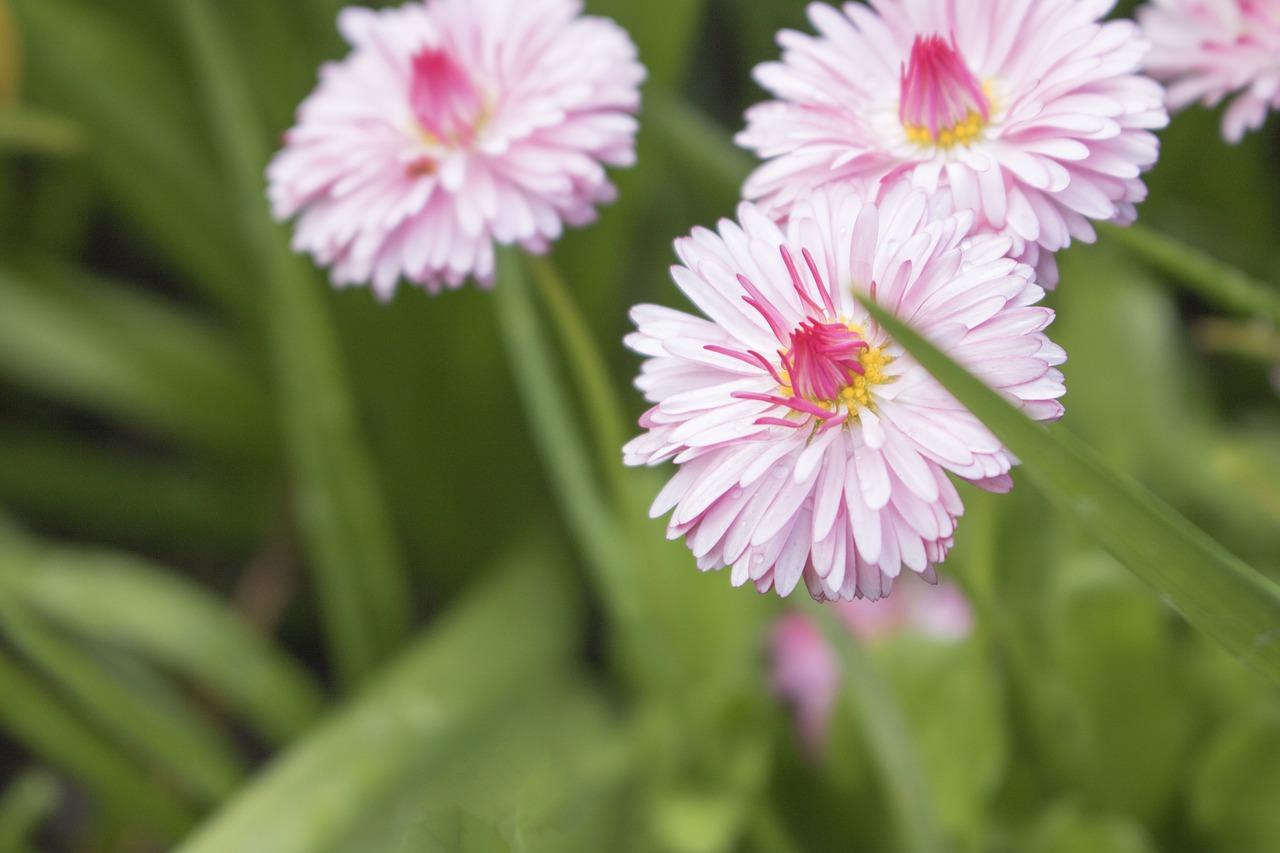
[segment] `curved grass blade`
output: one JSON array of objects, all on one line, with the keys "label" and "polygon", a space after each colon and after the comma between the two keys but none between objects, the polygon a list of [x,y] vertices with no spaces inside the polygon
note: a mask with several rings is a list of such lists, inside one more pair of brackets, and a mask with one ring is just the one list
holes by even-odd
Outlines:
[{"label": "curved grass blade", "polygon": [[144,755],[164,769],[166,776],[183,780],[188,788],[205,802],[214,803],[230,795],[245,774],[236,750],[229,740],[187,704],[173,701],[175,697],[135,691],[132,685],[84,653],[76,644],[59,636],[12,601],[0,598],[0,626],[17,649],[63,689],[83,713],[139,754]]},{"label": "curved grass blade", "polygon": [[142,31],[129,29],[101,3],[66,0],[9,0],[24,34],[28,57],[29,103],[53,110],[82,127],[90,142],[85,151],[111,198],[148,238],[149,244],[190,275],[178,278],[240,319],[250,315],[256,294],[245,284],[245,267],[240,253],[230,250],[236,223],[197,120],[198,107],[169,60],[147,36],[158,28],[146,14],[134,17]]},{"label": "curved grass blade", "polygon": [[495,574],[481,589],[408,648],[352,702],[320,724],[181,847],[181,853],[313,853],[354,848],[335,846],[385,805],[406,782],[428,772],[455,743],[484,744],[487,725],[472,730],[471,723],[486,711],[519,704],[539,682],[558,681],[556,673],[568,667],[579,624],[576,599],[551,573],[535,562]]},{"label": "curved grass blade", "polygon": [[0,795],[0,852],[5,853],[17,853],[31,849],[27,846],[42,823],[51,816],[57,806],[59,797],[59,786],[55,775],[45,768],[31,768],[12,780]]},{"label": "curved grass blade", "polygon": [[182,673],[247,718],[263,734],[279,742],[289,738],[311,723],[324,703],[319,689],[308,673],[260,637],[216,597],[181,579],[175,574],[124,555],[51,547],[0,535],[0,581],[25,604],[59,624],[83,636],[131,651]]},{"label": "curved grass blade", "polygon": [[344,684],[355,684],[398,647],[408,633],[411,598],[407,574],[377,480],[372,459],[360,430],[342,365],[336,332],[310,265],[290,252],[282,229],[271,222],[260,178],[267,161],[265,137],[255,114],[248,87],[217,14],[202,0],[185,0],[176,5],[192,49],[209,108],[214,138],[220,149],[239,216],[241,241],[252,262],[264,297],[262,312],[278,388],[285,447],[296,480],[298,521],[309,552],[337,670]]},{"label": "curved grass blade", "polygon": [[1210,302],[1224,309],[1250,316],[1266,317],[1271,324],[1280,324],[1280,288],[1273,284],[1257,281],[1238,269],[1216,259],[1204,252],[1144,226],[1136,225],[1122,227],[1100,223],[1097,230],[1109,241],[1121,246],[1149,265],[1172,278]]},{"label": "curved grass blade", "polygon": [[1130,478],[1106,465],[1089,447],[1060,427],[1048,430],[1026,418],[1009,402],[959,366],[881,306],[859,297],[873,317],[962,403],[976,414],[1021,461],[1032,482],[1112,555],[1157,591],[1163,600],[1237,658],[1280,684],[1280,588]]},{"label": "curved grass blade", "polygon": [[103,738],[66,710],[63,704],[4,654],[0,654],[0,725],[8,735],[50,764],[57,765],[89,787],[101,801],[113,810],[167,838],[178,836],[194,822],[194,814],[168,790],[146,775]]},{"label": "curved grass blade", "polygon": [[271,454],[267,394],[252,378],[248,361],[209,325],[145,293],[59,266],[44,265],[21,271],[0,268],[0,300],[6,307],[0,314],[0,370],[12,380],[36,392],[102,412],[168,437],[228,455],[265,457]]}]

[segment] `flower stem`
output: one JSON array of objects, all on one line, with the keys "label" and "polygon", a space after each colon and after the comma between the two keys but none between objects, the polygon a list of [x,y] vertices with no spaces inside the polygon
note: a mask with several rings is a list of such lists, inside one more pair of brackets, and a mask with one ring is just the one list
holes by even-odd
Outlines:
[{"label": "flower stem", "polygon": [[613,510],[603,496],[592,473],[581,432],[572,414],[571,400],[556,376],[551,348],[542,336],[517,249],[501,249],[499,256],[499,281],[494,293],[497,319],[515,381],[534,438],[570,529],[592,571],[605,605],[629,642],[625,652],[635,657],[628,662],[640,665],[647,659],[641,639],[647,631],[641,599],[632,589],[634,572]]},{"label": "flower stem", "polygon": [[605,362],[585,319],[572,297],[561,273],[547,256],[525,255],[526,259],[541,298],[548,311],[566,351],[571,370],[580,389],[599,457],[599,463],[619,508],[625,508],[630,498],[622,474],[620,451],[628,436],[621,404],[605,367]]},{"label": "flower stem", "polygon": [[817,622],[840,661],[846,692],[862,725],[867,747],[885,785],[902,848],[909,853],[942,853],[948,849],[939,826],[934,801],[914,744],[904,724],[904,715],[890,688],[883,680],[858,643],[852,639],[832,607],[818,607]]},{"label": "flower stem", "polygon": [[1185,245],[1176,239],[1139,225],[1124,227],[1099,224],[1097,231],[1150,266],[1164,273],[1205,299],[1223,309],[1246,315],[1266,317],[1271,323],[1280,325],[1280,292],[1275,285],[1259,281],[1197,249]]}]

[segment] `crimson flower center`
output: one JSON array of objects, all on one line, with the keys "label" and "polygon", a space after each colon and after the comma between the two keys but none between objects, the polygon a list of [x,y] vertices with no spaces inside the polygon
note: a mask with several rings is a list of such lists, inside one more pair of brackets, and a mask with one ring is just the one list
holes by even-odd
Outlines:
[{"label": "crimson flower center", "polygon": [[830,402],[836,400],[844,389],[865,373],[860,357],[870,346],[855,330],[843,324],[810,319],[803,322],[790,333],[790,347],[781,355],[782,365],[793,394],[815,402]]},{"label": "crimson flower center", "polygon": [[425,48],[413,56],[411,66],[412,73],[409,90],[410,107],[415,118],[429,141],[468,145],[473,141],[484,112],[484,95],[454,56],[444,49]]},{"label": "crimson flower center", "polygon": [[916,35],[909,61],[903,66],[900,77],[899,118],[910,140],[923,144],[938,144],[948,148],[958,142],[966,145],[978,137],[990,116],[991,102],[981,83],[961,57],[953,37],[950,43],[938,35],[922,36]]}]

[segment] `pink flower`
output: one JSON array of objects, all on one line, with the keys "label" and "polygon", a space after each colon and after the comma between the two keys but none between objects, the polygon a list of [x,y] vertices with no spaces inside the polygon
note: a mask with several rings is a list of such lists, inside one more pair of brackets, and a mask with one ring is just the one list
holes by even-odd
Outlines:
[{"label": "pink flower", "polygon": [[784,215],[804,188],[853,180],[876,194],[893,178],[904,177],[917,187],[951,196],[955,208],[976,210],[978,227],[996,230],[1013,239],[1015,256],[1037,266],[1043,286],[1057,283],[1052,254],[1075,240],[1094,240],[1090,218],[1126,224],[1136,219],[1135,204],[1147,194],[1139,174],[1157,160],[1158,142],[1149,130],[1167,124],[1160,86],[1137,72],[1147,47],[1132,21],[1097,22],[1113,2],[1100,0],[873,0],[870,6],[849,2],[840,11],[821,3],[810,4],[807,14],[820,35],[781,31],[782,61],[762,64],[755,69],[756,80],[778,98],[752,107],[737,141],[767,159],[746,181],[744,196],[761,201],[773,215]]},{"label": "pink flower", "polygon": [[899,183],[877,204],[865,204],[849,187],[836,187],[796,201],[784,227],[747,201],[739,209],[740,224],[722,220],[718,234],[701,228],[675,244],[683,265],[672,267],[674,281],[710,320],[646,304],[631,312],[638,328],[625,342],[648,358],[636,383],[654,405],[640,420],[646,431],[623,448],[627,464],[654,464],[671,458],[680,466],[651,508],[654,517],[672,510],[668,537],[684,536],[702,571],[732,566],[732,582],[788,595],[802,578],[815,599],[881,598],[904,566],[933,580],[933,565],[945,558],[962,505],[947,471],[994,492],[1008,490],[1014,459],[997,439],[870,319],[853,294],[855,289],[889,308],[1038,420],[1059,417],[1064,353],[1043,334],[1054,313],[1034,304],[1043,296],[1030,268],[1007,257],[1010,239],[989,233],[971,234],[972,212],[937,217],[924,193]]},{"label": "pink flower", "polygon": [[1139,9],[1138,14],[1144,33],[1154,46],[1146,60],[1147,72],[1168,84],[1166,103],[1175,111],[1197,101],[1212,107],[1236,92],[1222,118],[1222,134],[1232,144],[1240,141],[1247,130],[1261,128],[1269,109],[1280,109],[1280,3],[1275,0],[1156,0]]},{"label": "pink flower", "polygon": [[564,223],[580,226],[595,219],[597,205],[615,198],[603,165],[628,166],[634,161],[635,118],[644,70],[626,33],[609,19],[579,16],[580,0],[431,0],[380,11],[351,7],[339,14],[339,28],[354,49],[345,60],[322,67],[318,86],[299,107],[297,125],[286,134],[285,146],[268,167],[269,195],[276,218],[298,216],[293,246],[331,268],[335,285],[371,282],[378,296],[389,299],[401,275],[435,293],[443,286],[457,287],[469,276],[486,285],[493,282],[495,243],[543,253],[560,234]]},{"label": "pink flower", "polygon": [[[791,706],[800,743],[812,757],[820,754],[825,744],[840,682],[840,665],[835,652],[815,623],[804,615],[793,613],[775,623],[769,637],[772,688],[776,694]],[[839,614],[853,638],[866,643],[878,642],[899,634],[915,634],[941,642],[961,642],[972,632],[973,616],[971,605],[957,586],[943,581],[933,588],[918,584],[908,584],[891,598],[879,601],[856,600],[838,602]]]},{"label": "pink flower", "polygon": [[776,622],[769,637],[772,688],[775,694],[791,706],[800,743],[810,755],[817,755],[825,744],[840,678],[839,663],[833,650],[816,624],[802,615],[790,614]]}]

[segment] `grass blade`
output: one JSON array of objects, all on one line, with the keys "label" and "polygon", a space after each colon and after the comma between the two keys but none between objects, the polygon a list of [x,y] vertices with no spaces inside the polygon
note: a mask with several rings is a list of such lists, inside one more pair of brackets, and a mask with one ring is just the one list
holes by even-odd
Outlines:
[{"label": "grass blade", "polygon": [[1088,534],[1156,591],[1163,600],[1240,660],[1280,684],[1280,589],[1130,478],[1106,465],[1090,448],[1060,427],[1049,430],[1025,417],[1013,405],[956,364],[886,310],[867,299],[862,301],[874,318],[964,405],[976,414],[1022,462],[1035,486],[1079,523]]},{"label": "grass blade", "polygon": [[288,739],[307,726],[316,717],[323,702],[320,690],[307,672],[260,637],[216,597],[179,578],[177,574],[123,555],[45,546],[0,535],[0,580],[24,603],[59,624],[83,636],[129,650],[187,676],[244,716],[264,734],[276,740]]},{"label": "grass blade", "polygon": [[6,307],[0,314],[0,372],[35,392],[121,418],[131,424],[226,455],[264,457],[272,451],[262,438],[270,435],[266,393],[251,377],[247,361],[214,329],[155,298],[134,290],[63,268],[45,266],[22,273],[0,267],[0,299]]},{"label": "grass blade", "polygon": [[15,647],[65,691],[77,707],[102,728],[164,769],[166,776],[183,780],[191,791],[210,803],[223,799],[235,789],[244,775],[235,747],[189,705],[158,701],[157,695],[141,695],[107,669],[83,653],[75,644],[61,637],[12,602],[0,599],[0,624]]},{"label": "grass blade", "polygon": [[171,792],[158,785],[127,760],[109,743],[66,710],[61,702],[5,655],[0,654],[0,721],[7,734],[47,762],[58,766],[87,785],[107,806],[169,838],[178,835],[195,821],[191,810],[177,801]]},{"label": "grass blade", "polygon": [[1108,241],[1119,245],[1143,261],[1222,309],[1247,315],[1265,317],[1271,324],[1280,324],[1280,290],[1275,285],[1257,281],[1241,271],[1175,239],[1140,225],[1122,227],[1100,224],[1098,231]]},{"label": "grass blade", "polygon": [[578,620],[572,595],[544,569],[533,563],[494,575],[482,589],[411,646],[352,703],[329,718],[280,759],[223,811],[179,848],[180,853],[313,853],[326,850],[373,814],[410,779],[430,768],[477,714],[527,694],[529,688],[566,665],[576,639]]},{"label": "grass blade", "polygon": [[282,230],[271,223],[260,179],[267,160],[265,137],[254,112],[247,84],[218,17],[204,0],[185,0],[178,6],[203,85],[216,141],[222,153],[239,215],[242,242],[253,261],[265,297],[263,312],[278,387],[286,450],[296,481],[299,522],[315,574],[324,617],[339,676],[347,685],[358,681],[401,644],[408,631],[411,598],[407,575],[376,478],[372,459],[359,430],[341,362],[337,337],[310,265],[290,252]]}]

